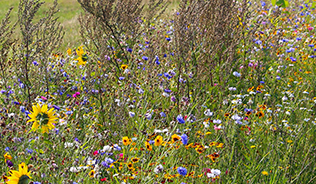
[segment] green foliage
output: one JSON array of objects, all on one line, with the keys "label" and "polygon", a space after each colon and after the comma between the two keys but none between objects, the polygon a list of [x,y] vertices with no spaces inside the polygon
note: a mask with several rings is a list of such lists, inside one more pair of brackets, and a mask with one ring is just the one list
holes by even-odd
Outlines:
[{"label": "green foliage", "polygon": [[271,0],[272,5],[275,6],[275,5],[285,8],[289,6],[289,2],[286,0]]}]

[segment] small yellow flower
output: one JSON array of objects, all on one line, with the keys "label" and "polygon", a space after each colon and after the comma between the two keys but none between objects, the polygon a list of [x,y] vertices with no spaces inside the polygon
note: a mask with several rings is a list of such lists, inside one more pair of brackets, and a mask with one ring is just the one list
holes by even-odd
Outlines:
[{"label": "small yellow flower", "polygon": [[128,68],[128,65],[123,64],[122,66],[121,64],[121,69],[124,70]]},{"label": "small yellow flower", "polygon": [[92,178],[94,177],[95,173],[94,169],[93,171],[92,169],[89,173],[89,177]]},{"label": "small yellow flower", "polygon": [[67,54],[70,55],[72,54],[72,50],[69,48],[68,47]]},{"label": "small yellow flower", "polygon": [[130,139],[126,136],[122,138],[123,144],[124,145],[128,145],[133,141]]},{"label": "small yellow flower", "polygon": [[163,140],[162,136],[158,135],[160,136],[157,136],[155,139],[155,141],[154,145],[156,146],[160,146],[162,144]]},{"label": "small yellow flower", "polygon": [[266,176],[268,176],[268,172],[266,171],[262,171],[262,174]]},{"label": "small yellow flower", "polygon": [[5,153],[4,156],[5,159],[11,160],[12,158],[12,157],[9,153]]},{"label": "small yellow flower", "polygon": [[176,134],[172,135],[171,139],[172,137],[172,143],[176,142],[182,139],[181,138],[181,137]]},{"label": "small yellow flower", "polygon": [[132,157],[134,158],[131,158],[131,160],[133,163],[137,163],[139,160],[140,159],[136,157]]},{"label": "small yellow flower", "polygon": [[149,142],[146,141],[145,144],[147,150],[152,151],[152,147]]}]

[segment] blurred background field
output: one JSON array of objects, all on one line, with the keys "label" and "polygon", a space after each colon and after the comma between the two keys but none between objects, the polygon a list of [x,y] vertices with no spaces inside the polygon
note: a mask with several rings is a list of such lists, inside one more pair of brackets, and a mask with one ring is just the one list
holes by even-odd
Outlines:
[{"label": "blurred background field", "polygon": [[[58,0],[59,8],[60,12],[56,14],[59,17],[59,21],[64,28],[65,34],[63,41],[63,43],[60,48],[60,51],[63,51],[70,46],[78,46],[82,44],[79,33],[80,27],[78,20],[79,15],[83,12],[77,0]],[[1,0],[0,13],[0,19],[3,19],[10,7],[13,7],[13,10],[11,14],[12,22],[17,21],[18,17],[17,16],[19,1],[21,0]],[[37,15],[36,20],[40,19],[42,14],[43,16],[48,9],[53,5],[53,0],[43,0],[45,3],[40,9]],[[166,13],[165,17],[167,17],[176,7],[180,2],[176,0],[171,0]],[[15,34],[16,38],[20,34]],[[16,33],[19,33],[18,28]]]},{"label": "blurred background field", "polygon": [[[64,28],[65,34],[63,43],[61,47],[61,49],[63,49],[71,45],[76,45],[80,44],[79,27],[80,27],[78,21],[77,22],[78,17],[82,11],[79,4],[76,0],[58,0],[60,12],[56,15],[59,17],[59,20]],[[17,21],[18,17],[17,16],[19,0],[1,0],[0,13],[0,19],[2,19],[3,18],[10,7],[14,7],[12,14],[11,12],[12,21]],[[40,8],[38,15],[36,19],[42,18],[40,16],[45,14],[46,11],[52,6],[53,2],[53,0],[45,0],[45,4]],[[18,33],[14,35],[18,36]]]}]

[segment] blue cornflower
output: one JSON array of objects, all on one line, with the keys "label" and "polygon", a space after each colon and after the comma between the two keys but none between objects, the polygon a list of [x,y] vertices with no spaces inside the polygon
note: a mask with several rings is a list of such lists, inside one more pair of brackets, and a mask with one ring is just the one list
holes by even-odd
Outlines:
[{"label": "blue cornflower", "polygon": [[183,167],[178,167],[177,170],[179,174],[183,176],[187,175],[187,169]]},{"label": "blue cornflower", "polygon": [[53,105],[53,108],[59,111],[60,109],[60,107],[56,105]]},{"label": "blue cornflower", "polygon": [[160,115],[162,117],[166,117],[166,114],[163,112],[161,112]]},{"label": "blue cornflower", "polygon": [[127,48],[127,51],[131,53],[132,51],[132,49],[131,48]]},{"label": "blue cornflower", "polygon": [[28,148],[26,148],[26,151],[30,154],[34,153],[33,152],[33,150]]},{"label": "blue cornflower", "polygon": [[33,65],[38,66],[38,65],[37,61],[33,61],[33,63],[32,61]]},{"label": "blue cornflower", "polygon": [[292,57],[289,58],[294,62],[296,61],[296,58]]},{"label": "blue cornflower", "polygon": [[147,56],[143,56],[142,59],[146,61],[148,60],[148,57]]},{"label": "blue cornflower", "polygon": [[181,135],[181,140],[184,145],[187,145],[188,141],[188,136],[186,134],[182,134],[184,135]]},{"label": "blue cornflower", "polygon": [[172,92],[172,90],[168,89],[164,89],[164,91],[168,93]]},{"label": "blue cornflower", "polygon": [[156,58],[155,62],[158,66],[160,64],[159,59],[159,57],[157,55]]},{"label": "blue cornflower", "polygon": [[185,120],[183,118],[181,114],[179,115],[178,115],[176,119],[177,119],[177,120],[180,124],[184,124],[185,122]]},{"label": "blue cornflower", "polygon": [[255,43],[259,45],[263,44],[262,43],[262,41],[260,40],[256,40]]}]

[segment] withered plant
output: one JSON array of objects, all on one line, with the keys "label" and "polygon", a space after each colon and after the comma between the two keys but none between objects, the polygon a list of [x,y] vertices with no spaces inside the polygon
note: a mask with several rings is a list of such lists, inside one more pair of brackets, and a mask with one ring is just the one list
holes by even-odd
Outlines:
[{"label": "withered plant", "polygon": [[13,58],[11,57],[9,60],[9,56],[15,56],[11,53],[10,55],[10,51],[12,51],[12,45],[13,45],[15,41],[12,37],[16,24],[17,23],[12,24],[10,20],[10,14],[13,8],[10,8],[5,17],[1,22],[0,27],[0,66],[1,74],[0,72],[1,78],[1,82],[2,84],[4,89],[7,88],[7,82],[9,74],[9,70],[11,70],[11,66]]},{"label": "withered plant", "polygon": [[[44,3],[38,0],[20,0],[18,15],[18,20],[22,36],[21,39],[21,44],[17,47],[18,59],[16,67],[18,77],[25,84],[25,92],[28,97],[28,104],[30,105],[34,97],[45,91],[48,97],[49,91],[49,73],[48,75],[50,57],[54,50],[59,47],[60,42],[61,42],[64,34],[63,29],[55,16],[58,11],[57,7],[58,5],[57,0],[55,0],[53,5],[43,18],[36,22],[34,19],[37,14],[39,9]],[[31,65],[34,61],[39,63],[39,67],[32,70]]]}]

